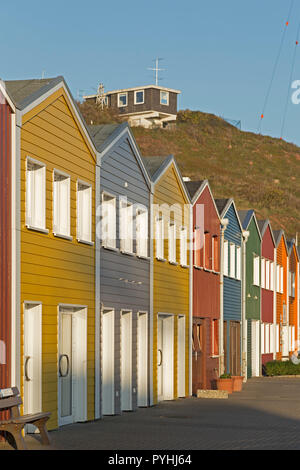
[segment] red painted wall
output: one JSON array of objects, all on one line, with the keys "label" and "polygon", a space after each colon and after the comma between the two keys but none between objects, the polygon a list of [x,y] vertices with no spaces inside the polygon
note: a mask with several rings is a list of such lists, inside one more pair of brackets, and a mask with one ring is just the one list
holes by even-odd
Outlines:
[{"label": "red painted wall", "polygon": [[[204,388],[209,389],[214,388],[214,382],[218,376],[219,368],[219,359],[212,357],[212,320],[220,318],[220,275],[201,268],[199,269],[194,267],[193,272],[193,316],[205,319],[205,356],[204,361],[205,365],[204,376]],[[194,227],[196,226],[196,214],[198,204],[202,204],[204,209],[204,232],[208,232],[207,237],[209,240],[208,244],[211,248],[213,237],[218,237],[218,246],[220,243],[220,221],[211,195],[208,187],[206,187],[195,204],[193,209]],[[218,250],[218,269],[220,266],[220,250]],[[211,251],[208,257],[211,258]]]},{"label": "red painted wall", "polygon": [[0,340],[4,342],[6,347],[6,364],[0,364],[0,388],[10,387],[11,376],[11,342],[10,338],[11,334],[11,109],[5,101],[0,92],[0,296],[1,300],[0,319]]},{"label": "red painted wall", "polygon": [[[261,290],[261,318],[262,322],[273,323],[273,310],[274,292],[263,288]],[[274,261],[274,248],[275,248],[270,229],[269,225],[264,234],[262,241],[262,257],[271,261]]]}]

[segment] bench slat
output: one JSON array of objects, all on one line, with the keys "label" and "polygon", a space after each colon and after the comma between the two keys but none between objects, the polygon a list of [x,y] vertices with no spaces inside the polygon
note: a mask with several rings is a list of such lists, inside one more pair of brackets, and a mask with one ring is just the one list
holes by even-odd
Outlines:
[{"label": "bench slat", "polygon": [[50,412],[44,412],[46,413],[41,412],[41,413],[30,414],[21,416],[16,418],[12,418],[11,421],[13,423],[33,423],[33,422],[43,418],[49,418],[51,414]]},{"label": "bench slat", "polygon": [[22,404],[22,400],[21,397],[19,397],[15,396],[15,397],[4,398],[0,400],[0,410],[2,410],[14,407],[14,406],[18,406]]}]

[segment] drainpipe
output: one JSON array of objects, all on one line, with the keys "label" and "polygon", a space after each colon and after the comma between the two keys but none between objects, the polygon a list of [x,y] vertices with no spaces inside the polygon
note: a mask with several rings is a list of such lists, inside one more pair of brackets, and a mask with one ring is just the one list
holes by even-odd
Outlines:
[{"label": "drainpipe", "polygon": [[189,387],[188,391],[190,397],[192,394],[192,339],[193,317],[193,206],[191,203],[189,206],[189,231],[190,243],[189,245],[190,249],[189,272]]},{"label": "drainpipe", "polygon": [[243,258],[242,267],[243,276],[242,281],[242,375],[244,378],[244,382],[248,381],[247,380],[247,331],[246,308],[246,244],[249,238],[250,232],[243,230],[242,235],[243,240],[242,243],[242,254]]},{"label": "drainpipe", "polygon": [[274,257],[273,272],[274,270],[273,279],[273,287],[272,285],[273,291],[273,326],[274,324],[273,331],[273,347],[274,349],[273,354],[273,358],[275,361],[277,353],[276,351],[277,337],[277,331],[276,327],[277,323],[277,250],[278,249],[274,248]]},{"label": "drainpipe", "polygon": [[219,371],[220,375],[224,374],[225,370],[224,357],[224,300],[223,296],[224,286],[224,233],[227,228],[229,223],[229,219],[225,218],[221,220],[221,231],[220,254],[220,313],[219,336]]}]

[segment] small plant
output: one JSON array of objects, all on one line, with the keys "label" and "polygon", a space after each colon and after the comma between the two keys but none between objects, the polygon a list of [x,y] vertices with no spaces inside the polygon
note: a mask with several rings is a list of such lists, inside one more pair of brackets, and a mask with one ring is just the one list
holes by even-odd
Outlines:
[{"label": "small plant", "polygon": [[225,373],[221,375],[220,378],[221,379],[231,379],[231,374],[229,374]]},{"label": "small plant", "polygon": [[300,365],[296,365],[294,364],[290,361],[272,361],[265,364],[264,369],[263,371],[266,376],[274,376],[295,375],[300,375]]}]

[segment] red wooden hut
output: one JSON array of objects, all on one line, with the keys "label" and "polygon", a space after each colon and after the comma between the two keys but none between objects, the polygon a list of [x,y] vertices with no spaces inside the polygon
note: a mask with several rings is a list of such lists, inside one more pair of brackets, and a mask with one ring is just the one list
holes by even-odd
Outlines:
[{"label": "red wooden hut", "polygon": [[220,218],[208,181],[187,182],[186,184],[193,206],[194,251],[193,286],[193,381],[192,390],[195,395],[198,389],[214,389],[215,382],[219,375],[219,338],[220,314]]},{"label": "red wooden hut", "polygon": [[276,331],[276,322],[274,296],[276,287],[275,280],[275,242],[271,226],[269,220],[259,220],[258,223],[262,239],[261,258],[261,346],[262,366],[268,362],[274,359],[276,351],[276,344],[275,337]]},{"label": "red wooden hut", "polygon": [[12,213],[11,209],[12,205],[11,200],[12,176],[12,148],[14,148],[14,129],[15,123],[13,118],[14,108],[5,88],[4,84],[0,80],[0,180],[0,264],[0,296],[1,300],[0,319],[0,388],[11,387],[11,329],[12,325],[11,310],[12,274],[12,246],[11,241]]}]

